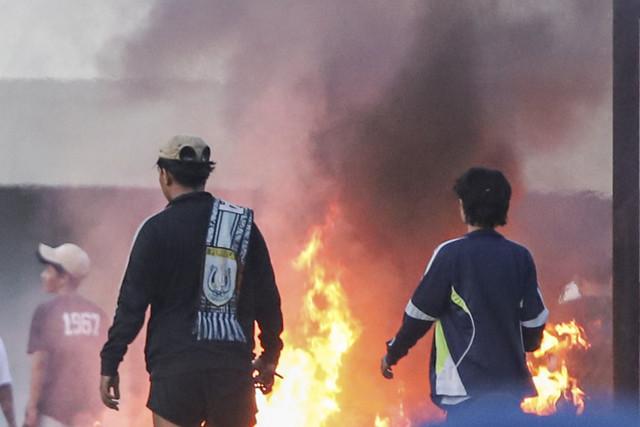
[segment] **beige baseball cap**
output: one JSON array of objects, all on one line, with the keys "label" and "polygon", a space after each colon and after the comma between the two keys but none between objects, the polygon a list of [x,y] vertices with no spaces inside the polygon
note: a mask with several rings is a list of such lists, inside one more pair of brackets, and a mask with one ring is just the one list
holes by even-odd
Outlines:
[{"label": "beige baseball cap", "polygon": [[38,256],[43,263],[51,264],[61,268],[78,279],[82,279],[88,274],[90,266],[90,260],[85,251],[75,244],[70,243],[66,243],[54,248],[41,243],[38,248]]},{"label": "beige baseball cap", "polygon": [[159,149],[159,157],[164,159],[173,160],[195,162],[201,163],[204,162],[210,162],[210,158],[211,150],[201,137],[186,135],[177,135],[172,138],[163,146]]}]

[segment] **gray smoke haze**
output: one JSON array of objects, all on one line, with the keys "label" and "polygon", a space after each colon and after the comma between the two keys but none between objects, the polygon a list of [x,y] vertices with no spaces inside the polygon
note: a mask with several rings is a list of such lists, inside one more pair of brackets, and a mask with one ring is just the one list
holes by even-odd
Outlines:
[{"label": "gray smoke haze", "polygon": [[[65,242],[75,242],[85,249],[91,260],[91,271],[79,288],[79,292],[102,307],[110,322],[114,312],[118,284],[122,276],[133,234],[142,219],[163,206],[162,196],[146,190],[117,188],[1,187],[0,192],[4,206],[0,214],[0,258],[3,266],[2,291],[0,310],[3,314],[0,332],[7,348],[13,380],[13,389],[17,422],[22,422],[29,392],[30,368],[31,358],[26,355],[31,319],[37,305],[51,298],[42,288],[40,274],[44,267],[35,255],[40,242],[56,247]],[[140,414],[147,385],[142,350],[144,340],[136,340],[123,366],[124,381],[123,388],[133,401],[124,408],[123,416],[131,420]],[[99,377],[97,372],[93,377],[68,379],[74,381],[89,381],[91,390],[98,390]],[[104,425],[118,425],[121,421],[106,418]],[[92,362],[97,364],[98,354],[88,354]],[[137,425],[148,425],[146,421]],[[0,425],[5,425],[3,417]]]},{"label": "gray smoke haze", "polygon": [[[200,133],[213,147],[218,166],[208,187],[214,193],[256,209],[257,220],[269,243],[282,293],[286,320],[295,325],[300,297],[305,290],[290,263],[305,243],[310,226],[322,223],[330,205],[337,206],[341,215],[326,244],[346,268],[343,279],[355,315],[366,328],[345,364],[344,396],[368,396],[366,416],[346,397],[342,414],[349,419],[370,421],[377,408],[392,414],[400,400],[416,422],[439,417],[437,410],[427,404],[426,343],[418,346],[396,371],[398,377],[423,379],[392,387],[377,376],[377,365],[386,341],[399,325],[403,308],[436,245],[443,239],[464,233],[452,188],[454,179],[469,166],[482,165],[504,169],[516,190],[508,232],[535,246],[535,253],[571,254],[553,267],[542,287],[552,295],[589,260],[602,259],[601,249],[585,252],[556,244],[552,227],[547,228],[549,248],[521,227],[534,223],[543,214],[534,203],[521,212],[517,204],[527,196],[530,177],[551,174],[544,166],[536,174],[525,170],[532,154],[565,148],[578,153],[589,147],[582,131],[610,103],[610,3],[596,0],[551,0],[532,2],[497,0],[365,1],[170,1],[157,1],[145,26],[129,38],[114,40],[100,55],[102,73],[115,81],[66,84],[64,88],[44,81],[35,89],[29,82],[0,86],[1,92],[19,99],[20,85],[51,94],[39,113],[22,122],[16,111],[5,124],[16,138],[51,141],[48,160],[64,174],[71,172],[56,161],[70,151],[53,148],[80,135],[93,142],[73,152],[79,160],[93,159],[85,169],[75,171],[79,184],[88,170],[99,176],[124,163],[136,173],[130,185],[154,185],[152,166],[157,144],[176,132]],[[162,206],[162,201],[141,199],[132,207],[129,194],[106,197],[112,204],[95,203],[89,191],[81,201],[61,198],[55,202],[76,239],[104,258],[96,276],[106,287],[94,295],[106,306],[112,304],[132,234],[131,227],[117,231],[123,217],[144,217]],[[121,144],[117,155],[95,162],[95,144]],[[587,275],[604,283],[608,265],[606,261]],[[32,112],[33,101],[18,102],[19,110]],[[571,210],[575,224],[584,225],[582,216]],[[583,248],[577,232],[568,240]],[[545,266],[559,257],[543,256]],[[577,169],[575,180],[590,172]],[[562,203],[556,200],[548,209],[557,209]],[[61,106],[57,91],[66,93]]]}]

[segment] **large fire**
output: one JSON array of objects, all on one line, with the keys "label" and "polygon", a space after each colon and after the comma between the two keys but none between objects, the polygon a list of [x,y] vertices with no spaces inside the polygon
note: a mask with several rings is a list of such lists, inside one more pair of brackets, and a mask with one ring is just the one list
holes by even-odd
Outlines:
[{"label": "large fire", "polygon": [[[281,355],[278,371],[285,377],[278,381],[271,394],[264,396],[260,393],[256,394],[259,411],[257,417],[258,427],[293,426],[318,427],[330,425],[340,411],[338,398],[341,391],[339,382],[343,358],[355,342],[361,331],[360,325],[351,314],[346,295],[339,280],[340,266],[333,264],[323,252],[323,236],[331,224],[329,220],[326,226],[313,228],[307,245],[294,262],[295,268],[307,277],[307,290],[302,303],[300,324],[289,328],[282,334],[286,345]],[[578,415],[584,411],[584,393],[577,385],[577,380],[569,375],[566,359],[566,351],[573,348],[587,349],[591,346],[584,337],[584,330],[574,321],[546,326],[540,348],[529,356],[528,363],[538,393],[537,397],[525,399],[520,405],[524,412],[542,415],[554,414],[561,399],[573,405]],[[402,409],[399,423],[392,422],[390,418],[377,415],[374,422],[375,427],[387,427],[393,424],[411,426]]]},{"label": "large fire", "polygon": [[579,415],[583,413],[585,404],[584,400],[585,394],[577,385],[577,380],[569,375],[566,360],[566,351],[573,348],[589,349],[590,345],[584,337],[584,330],[573,320],[569,322],[553,325],[547,325],[544,331],[541,346],[529,357],[528,366],[533,376],[533,380],[538,393],[537,397],[527,398],[521,403],[521,407],[524,412],[540,415],[550,415],[556,412],[558,402],[562,399],[575,406],[575,412]]},{"label": "large fire", "polygon": [[[347,299],[339,280],[339,267],[331,264],[322,257],[324,227],[317,227],[312,230],[309,243],[295,261],[295,267],[306,274],[308,278],[308,290],[305,295],[302,307],[302,324],[283,332],[283,339],[286,344],[280,359],[278,371],[285,377],[276,384],[272,393],[266,396],[257,393],[258,409],[258,426],[301,426],[310,427],[327,425],[327,420],[340,410],[337,398],[340,391],[339,381],[342,358],[354,343],[360,333],[360,326],[352,317],[347,303]],[[304,344],[297,346],[292,343],[299,342]]]}]

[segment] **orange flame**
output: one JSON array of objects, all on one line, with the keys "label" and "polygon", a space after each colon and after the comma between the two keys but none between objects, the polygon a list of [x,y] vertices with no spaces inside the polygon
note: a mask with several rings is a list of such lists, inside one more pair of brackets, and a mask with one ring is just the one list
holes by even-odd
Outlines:
[{"label": "orange flame", "polygon": [[310,240],[307,246],[300,254],[294,264],[297,270],[306,272],[309,282],[309,289],[305,295],[302,308],[303,322],[290,330],[302,336],[303,348],[295,347],[286,342],[289,336],[288,330],[283,333],[283,339],[286,344],[281,355],[278,370],[285,378],[278,382],[272,393],[266,396],[256,393],[259,411],[257,417],[259,427],[274,426],[292,426],[319,427],[325,425],[329,417],[340,410],[337,399],[340,392],[339,381],[342,358],[360,334],[360,325],[352,318],[347,299],[339,280],[339,268],[323,260],[321,256],[324,229],[316,226],[312,231]]},{"label": "orange flame", "polygon": [[389,427],[393,426],[398,427],[411,427],[411,421],[407,417],[404,412],[404,407],[400,403],[399,412],[392,417],[387,416],[385,417],[381,417],[380,414],[376,414],[376,417],[374,423],[374,427]]},{"label": "orange flame", "polygon": [[391,413],[391,416],[381,417],[380,414],[376,414],[376,417],[374,423],[374,427],[411,427],[412,423],[405,413],[404,405],[403,400],[404,402],[405,388],[401,382],[398,386],[399,402],[399,406],[387,412],[387,413]]},{"label": "orange flame", "polygon": [[573,320],[569,322],[553,325],[548,325],[543,332],[543,337],[540,348],[531,354],[527,362],[529,369],[532,374],[538,396],[524,399],[520,406],[524,412],[540,415],[550,415],[556,412],[556,406],[561,398],[573,404],[578,415],[583,413],[585,404],[584,400],[585,394],[577,385],[577,380],[570,376],[564,358],[565,351],[572,348],[588,349],[590,345],[584,337],[584,330]]},{"label": "orange flame", "polygon": [[379,415],[376,415],[375,423],[374,426],[377,427],[389,427],[390,425],[390,421],[389,417],[382,418],[381,419]]}]

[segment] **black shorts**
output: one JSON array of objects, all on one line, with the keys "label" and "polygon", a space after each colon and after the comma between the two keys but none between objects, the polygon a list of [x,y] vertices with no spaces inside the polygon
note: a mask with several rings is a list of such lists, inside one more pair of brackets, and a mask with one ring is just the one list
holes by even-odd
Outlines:
[{"label": "black shorts", "polygon": [[185,427],[199,427],[204,420],[207,427],[245,427],[254,426],[256,422],[255,415],[257,411],[255,400],[255,391],[251,377],[245,373],[230,371],[206,371],[174,375],[152,380],[147,407],[157,415],[175,424]]}]

